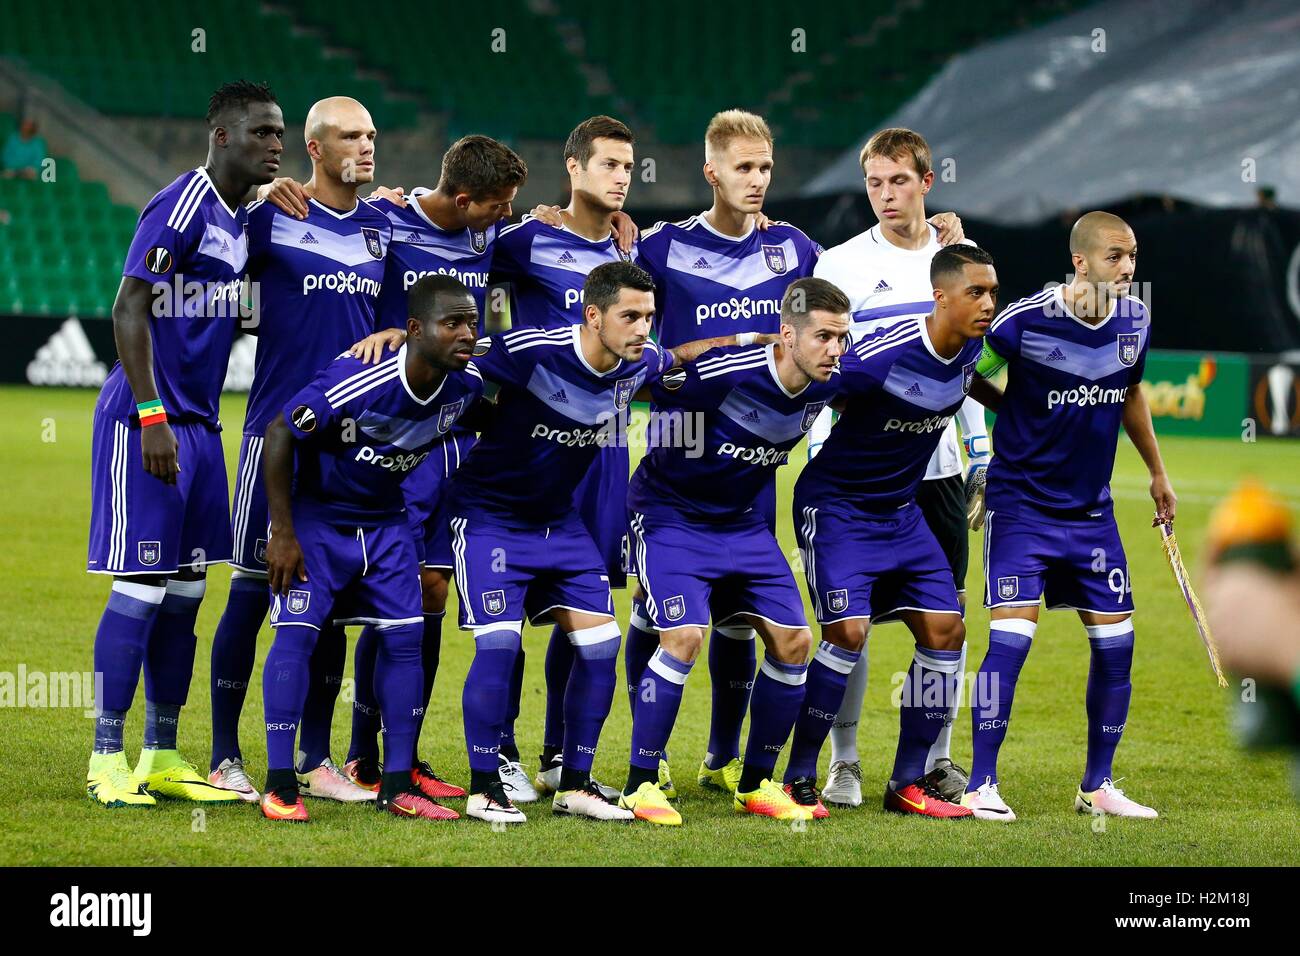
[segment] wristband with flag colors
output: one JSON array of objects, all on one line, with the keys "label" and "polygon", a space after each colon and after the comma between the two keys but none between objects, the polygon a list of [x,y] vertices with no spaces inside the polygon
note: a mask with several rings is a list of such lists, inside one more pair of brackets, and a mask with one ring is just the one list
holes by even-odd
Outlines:
[{"label": "wristband with flag colors", "polygon": [[137,404],[137,409],[142,428],[167,421],[167,415],[160,399],[155,399]]}]

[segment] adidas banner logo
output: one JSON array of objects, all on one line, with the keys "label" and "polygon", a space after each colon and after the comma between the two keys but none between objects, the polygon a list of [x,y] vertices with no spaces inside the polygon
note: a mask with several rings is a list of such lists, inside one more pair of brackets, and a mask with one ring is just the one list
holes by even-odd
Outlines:
[{"label": "adidas banner logo", "polygon": [[103,362],[99,361],[78,319],[69,317],[38,350],[26,369],[27,381],[33,385],[56,386],[101,386],[108,374]]}]

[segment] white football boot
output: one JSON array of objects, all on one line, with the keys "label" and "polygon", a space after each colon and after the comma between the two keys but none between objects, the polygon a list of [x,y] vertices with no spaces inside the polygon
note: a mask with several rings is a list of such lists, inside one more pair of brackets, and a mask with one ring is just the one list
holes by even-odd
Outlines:
[{"label": "white football boot", "polygon": [[986,777],[985,782],[974,791],[964,793],[960,799],[960,805],[971,808],[975,818],[982,820],[993,820],[1006,823],[1013,822],[1017,819],[1015,814],[1000,795],[998,784],[992,782],[990,777]]},{"label": "white football boot", "polygon": [[852,808],[860,806],[862,802],[862,793],[861,788],[862,774],[860,762],[855,760],[851,762],[845,761],[835,761],[830,767],[826,783],[821,792],[823,802],[834,806]]},{"label": "white football boot", "polygon": [[1159,815],[1155,809],[1140,804],[1127,797],[1122,790],[1116,787],[1110,778],[1106,778],[1098,789],[1088,794],[1079,789],[1075,798],[1075,808],[1077,812],[1099,814],[1121,817],[1153,819]]},{"label": "white football boot", "polygon": [[[527,803],[539,800],[538,791],[529,780],[528,776],[519,761],[511,761],[499,757],[498,776],[511,803]],[[543,775],[539,773],[537,780],[541,780]],[[558,780],[558,769],[556,772]]]},{"label": "white football boot", "polygon": [[306,773],[296,773],[300,794],[305,797],[334,800],[340,802],[357,802],[374,801],[377,797],[377,793],[359,786],[354,783],[327,757],[320,766]]},{"label": "white football boot", "polygon": [[552,804],[553,813],[557,815],[578,816],[604,821],[630,822],[636,818],[632,810],[621,807],[607,798],[594,780],[589,780],[585,786],[579,789],[555,792]]},{"label": "white football boot", "polygon": [[256,802],[260,799],[260,795],[247,776],[242,760],[237,758],[227,758],[219,764],[217,769],[209,774],[208,780],[211,785],[218,788],[235,792],[243,802]]},{"label": "white football boot", "polygon": [[504,824],[509,825],[525,823],[527,819],[524,813],[514,806],[505,785],[499,780],[489,786],[487,792],[470,794],[467,800],[466,813],[468,817],[479,819],[494,824]]}]

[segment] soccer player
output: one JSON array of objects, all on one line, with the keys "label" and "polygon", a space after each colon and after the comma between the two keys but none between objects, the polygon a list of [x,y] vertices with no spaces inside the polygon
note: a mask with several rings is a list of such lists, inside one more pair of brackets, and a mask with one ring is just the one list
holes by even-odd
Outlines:
[{"label": "soccer player", "polygon": [[[477,135],[460,138],[445,152],[436,188],[415,188],[404,201],[378,197],[370,202],[391,221],[393,232],[379,304],[379,328],[405,329],[408,289],[424,275],[449,275],[462,281],[470,290],[481,316],[485,314],[488,279],[499,229],[512,213],[512,202],[527,176],[526,164],[513,150],[492,138]],[[421,656],[424,678],[423,706],[427,710],[439,663],[443,622],[453,563],[445,505],[447,481],[473,446],[475,433],[459,426],[402,485],[420,564],[424,618]],[[355,651],[356,697],[354,702],[351,743],[344,771],[353,782],[376,791],[380,782],[378,758],[379,709],[371,688],[379,636],[369,624],[358,638]],[[417,759],[413,768],[419,786],[431,798],[464,798],[467,791],[440,778],[428,763]]]},{"label": "soccer player", "polygon": [[[802,699],[811,635],[804,618],[802,597],[761,503],[778,470],[836,390],[836,364],[848,340],[848,300],[828,282],[808,277],[789,285],[782,302],[779,342],[714,350],[690,366],[673,370],[651,389],[655,405],[649,449],[631,480],[628,509],[645,609],[660,645],[628,684],[636,688],[629,773],[621,804],[652,824],[680,825],[682,817],[669,803],[658,779],[658,767],[678,712],[683,690],[710,621],[757,629],[764,641],[766,656],[754,683],[749,741],[734,790],[736,810],[784,819],[811,819],[819,808],[815,796],[805,800],[771,781],[776,760],[795,722]],[[698,428],[686,428],[687,415],[700,421]]]},{"label": "soccer player", "polygon": [[937,252],[929,263],[935,306],[925,318],[896,325],[856,342],[840,361],[841,416],[819,455],[808,463],[795,485],[794,524],[810,593],[823,640],[808,671],[804,705],[796,727],[784,782],[795,788],[813,790],[819,750],[842,700],[847,679],[866,642],[871,620],[884,615],[900,616],[917,641],[914,662],[902,687],[899,742],[885,797],[886,810],[935,817],[971,817],[972,811],[944,798],[925,768],[926,759],[956,690],[964,627],[950,565],[915,501],[927,463],[954,414],[978,380],[975,375],[983,335],[993,315],[998,284],[990,256],[975,246],[953,245]]},{"label": "soccer player", "polygon": [[[554,227],[531,215],[501,230],[493,260],[491,282],[509,289],[509,313],[512,328],[568,329],[584,317],[583,287],[587,275],[601,263],[634,261],[636,250],[623,251],[615,226],[633,178],[633,135],[626,125],[606,115],[587,118],[570,133],[563,152],[571,186],[571,201],[561,212],[562,224]],[[521,764],[513,730],[522,683],[522,656],[516,656],[517,668],[510,689],[512,701],[500,750],[501,775],[516,802],[535,800],[538,792],[555,792],[559,783],[564,742],[566,685],[576,666],[575,650],[559,623],[552,631],[546,657],[547,703],[542,752],[537,776],[531,784]],[[629,566],[627,556],[626,492],[630,463],[626,442],[622,438],[601,448],[574,497],[586,529],[600,551],[606,575],[612,587],[625,588]],[[617,798],[618,790],[606,787],[607,795]]]},{"label": "soccer player", "polygon": [[[929,265],[946,239],[926,220],[925,197],[934,182],[929,145],[915,131],[893,128],[877,132],[863,147],[860,158],[869,200],[879,224],[824,253],[817,262],[815,274],[838,285],[851,301],[855,340],[896,324],[912,323],[930,313],[933,299]],[[930,459],[917,494],[917,506],[946,556],[963,609],[968,562],[967,491],[982,481],[989,449],[982,407],[969,397],[957,411],[968,461],[965,480],[955,424],[949,423]],[[857,748],[857,730],[868,683],[866,648],[850,676],[842,708],[831,729],[831,766],[823,796],[832,804],[852,807],[861,804],[861,769]],[[960,693],[952,699],[952,707],[926,760],[926,769],[948,800],[959,800],[967,785],[967,774],[950,758],[951,728],[960,704]],[[827,410],[809,435],[809,457],[817,454],[830,429],[831,413]],[[965,672],[965,644],[959,670]]]},{"label": "soccer player", "polygon": [[[304,186],[307,214],[301,220],[264,201],[250,205],[248,274],[258,310],[251,328],[258,338],[253,381],[248,401],[234,504],[234,570],[227,606],[213,640],[211,673],[213,728],[210,781],[251,802],[259,798],[245,770],[238,738],[239,718],[253,668],[257,636],[269,606],[266,557],[268,513],[261,458],[267,424],[278,418],[284,403],[334,357],[376,328],[376,305],[385,273],[385,257],[393,228],[382,213],[357,199],[358,186],[373,180],[376,130],[367,110],[353,98],[331,97],[314,103],[306,118],[304,136],[314,175]],[[311,685],[302,723],[298,771],[303,794],[342,801],[373,800],[373,793],[348,781],[329,756],[333,706],[341,685],[345,651],[344,631],[326,622],[312,658]]]},{"label": "soccer player", "polygon": [[263,685],[269,769],[260,808],[271,820],[306,821],[308,817],[294,765],[294,735],[303,715],[312,649],[320,630],[330,624],[365,623],[377,628],[376,692],[384,723],[384,767],[376,807],[399,816],[434,820],[455,819],[460,815],[426,797],[411,773],[422,700],[421,642],[423,622],[415,540],[404,509],[400,485],[483,393],[482,378],[469,363],[477,336],[478,311],[470,291],[456,278],[435,275],[421,278],[409,292],[406,344],[392,357],[374,367],[348,354],[338,357],[283,405],[282,414],[267,425],[264,448],[266,493],[271,520],[267,557],[275,637],[264,668]]},{"label": "soccer player", "polygon": [[[658,343],[669,348],[697,338],[741,332],[776,333],[780,327],[782,296],[793,281],[811,274],[821,247],[795,226],[780,221],[757,225],[773,169],[773,138],[765,121],[755,114],[733,109],[715,114],[706,130],[704,176],[714,191],[713,207],[680,223],[658,223],[640,237],[638,263],[653,276],[659,296],[655,330]],[[708,659],[712,691],[709,743],[696,777],[702,786],[734,793],[741,772],[740,749],[741,728],[756,674],[755,632],[746,619],[733,616],[731,621],[710,631]],[[647,614],[644,592],[637,589],[625,649],[628,700],[635,715],[639,697],[638,680],[661,642]],[[755,506],[774,535],[776,506],[775,481],[762,483]],[[666,759],[660,773],[662,790],[674,797]]]},{"label": "soccer player", "polygon": [[602,446],[619,440],[625,426],[618,421],[639,389],[658,380],[669,369],[713,347],[736,344],[734,337],[688,343],[669,353],[648,340],[654,303],[652,279],[642,270],[624,261],[594,267],[583,284],[584,323],[557,329],[519,329],[479,342],[474,363],[487,381],[500,387],[496,415],[451,481],[448,500],[462,629],[473,632],[476,652],[465,683],[462,704],[471,778],[467,815],[492,822],[524,823],[500,776],[498,756],[511,701],[509,692],[524,621],[557,624],[574,647],[572,672],[565,687],[562,769],[552,802],[553,813],[605,820],[632,820],[634,815],[603,793],[590,778],[590,768],[614,690],[620,633],[614,618],[608,570],[600,550],[577,511],[574,493]]},{"label": "soccer player", "polygon": [[[119,358],[104,384],[95,408],[92,447],[92,505],[87,570],[115,577],[95,638],[94,666],[103,683],[97,697],[95,741],[87,776],[87,794],[104,807],[154,805],[154,795],[203,801],[236,801],[238,796],[210,785],[177,750],[177,718],[187,698],[197,640],[193,632],[208,565],[230,561],[230,523],[218,404],[239,315],[239,291],[247,257],[246,214],[239,204],[252,186],[269,181],[278,168],[284,129],[281,111],[268,87],[241,81],[222,85],[210,98],[207,113],[209,151],[205,165],[185,173],[156,195],[141,213],[112,312]],[[127,767],[122,730],[144,665],[146,704],[144,747],[134,773]]]},{"label": "soccer player", "polygon": [[1134,649],[1133,604],[1127,560],[1115,521],[1109,486],[1121,424],[1148,468],[1157,524],[1175,519],[1176,499],[1160,454],[1147,403],[1140,387],[1151,330],[1146,304],[1128,294],[1136,266],[1137,241],[1125,221],[1106,212],[1088,212],[1073,225],[1069,240],[1074,279],[1008,305],[989,330],[980,367],[985,375],[1007,366],[1006,391],[996,410],[998,449],[989,468],[984,515],[986,604],[990,609],[990,644],[975,684],[985,699],[972,703],[974,758],[969,789],[962,802],[980,818],[1011,822],[1016,817],[1000,795],[996,760],[1007,731],[1016,682],[1037,625],[1040,604],[1076,610],[1089,639],[1091,660],[1085,700],[1088,724],[1086,767],[1074,801],[1077,811],[1154,819],[1158,812],[1131,799],[1113,785],[1112,762],[1127,720],[1131,691],[1130,673]]}]

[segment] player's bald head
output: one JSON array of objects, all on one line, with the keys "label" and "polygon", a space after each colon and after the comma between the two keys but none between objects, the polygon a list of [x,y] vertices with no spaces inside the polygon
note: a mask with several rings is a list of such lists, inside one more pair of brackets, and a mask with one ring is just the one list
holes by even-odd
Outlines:
[{"label": "player's bald head", "polygon": [[317,101],[309,110],[304,127],[305,141],[322,140],[330,130],[342,130],[357,126],[372,126],[368,111],[360,102],[353,98],[345,96],[333,96]]},{"label": "player's bald head", "polygon": [[1074,224],[1069,235],[1069,247],[1072,254],[1085,256],[1105,248],[1114,240],[1132,238],[1132,229],[1123,219],[1110,213],[1102,211],[1091,211],[1083,215]]}]

